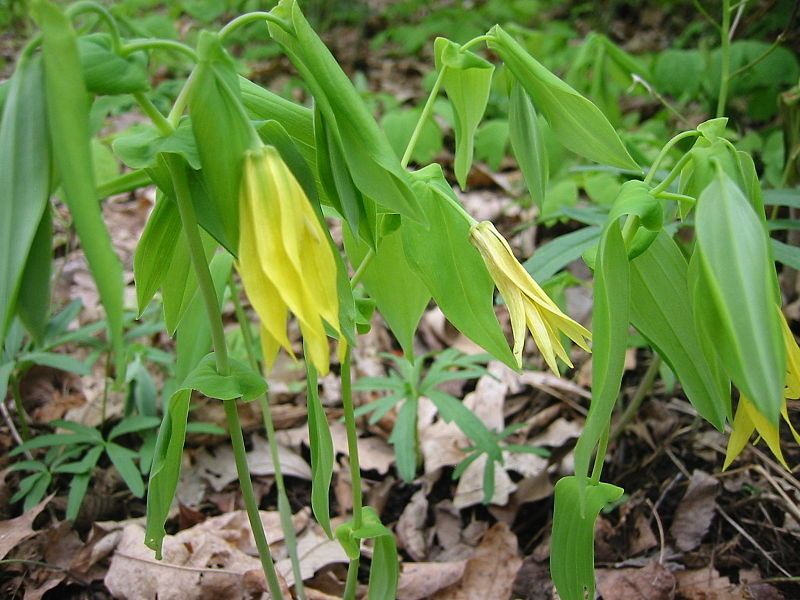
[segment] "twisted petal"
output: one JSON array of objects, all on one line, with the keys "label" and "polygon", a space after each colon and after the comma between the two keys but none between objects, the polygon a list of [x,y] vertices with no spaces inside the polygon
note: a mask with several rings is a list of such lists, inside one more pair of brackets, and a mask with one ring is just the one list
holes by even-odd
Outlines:
[{"label": "twisted petal", "polygon": [[507,242],[497,231],[491,222],[485,221],[473,226],[470,232],[471,240],[480,253],[494,282],[508,307],[514,340],[513,352],[520,367],[525,336],[525,328],[529,329],[539,350],[550,369],[558,375],[556,357],[571,367],[572,363],[561,343],[560,334],[564,333],[583,349],[589,351],[588,340],[592,337],[589,331],[562,312],[517,260]]},{"label": "twisted petal", "polygon": [[727,448],[723,469],[727,469],[744,448],[755,430],[764,440],[779,462],[788,470],[789,468],[783,456],[780,445],[780,437],[777,425],[770,423],[745,396],[740,396]]}]

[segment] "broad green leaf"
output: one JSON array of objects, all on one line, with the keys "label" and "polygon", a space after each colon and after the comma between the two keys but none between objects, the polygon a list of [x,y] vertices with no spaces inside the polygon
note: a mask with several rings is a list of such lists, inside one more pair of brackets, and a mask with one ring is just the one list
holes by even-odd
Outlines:
[{"label": "broad green leaf", "polygon": [[208,191],[209,208],[220,225],[222,239],[217,239],[233,256],[238,254],[238,215],[240,182],[242,178],[242,164],[245,151],[258,143],[258,137],[250,122],[242,103],[238,77],[233,61],[222,47],[216,35],[205,31],[200,34],[198,42],[198,52],[200,60],[192,75],[191,91],[188,104],[192,127],[203,168],[202,177]]},{"label": "broad green leaf", "polygon": [[394,446],[397,470],[402,479],[407,482],[413,481],[416,475],[417,465],[417,434],[416,436],[418,402],[416,398],[405,398],[399,410],[390,436],[388,441]]},{"label": "broad green leaf", "polygon": [[717,166],[717,175],[699,197],[696,215],[696,229],[697,243],[692,261],[696,263],[696,283],[698,287],[693,298],[696,319],[709,319],[703,328],[704,333],[717,352],[730,378],[770,422],[777,424],[782,403],[786,358],[781,335],[779,318],[774,295],[774,268],[769,253],[768,240],[764,227],[747,199],[734,181]]},{"label": "broad green leaf", "polygon": [[53,228],[51,210],[47,204],[31,245],[19,285],[18,298],[23,298],[24,302],[17,302],[16,309],[17,314],[27,330],[38,343],[44,343],[50,313],[51,295],[51,280],[53,257]]},{"label": "broad green leaf", "polygon": [[0,349],[15,311],[16,300],[24,269],[47,205],[51,174],[50,155],[42,63],[40,59],[22,57],[9,84],[8,94],[0,119]]},{"label": "broad green leaf", "polygon": [[365,106],[360,96],[333,56],[308,23],[295,0],[281,0],[272,13],[289,24],[289,32],[269,21],[268,26],[272,39],[279,43],[302,77],[317,102],[326,121],[344,151],[344,157],[353,180],[364,196],[374,199],[387,209],[419,222],[424,222],[423,213],[412,190],[409,175],[401,166],[388,141]]},{"label": "broad green leaf", "polygon": [[505,119],[491,119],[483,122],[477,130],[475,137],[475,159],[486,162],[491,169],[495,171],[499,170],[502,161],[506,158],[509,140],[509,122]]},{"label": "broad green leaf", "polygon": [[146,92],[149,88],[149,78],[147,68],[147,56],[143,53],[139,52],[123,57],[112,50],[111,35],[102,33],[94,33],[89,35],[81,36],[78,40],[78,49],[83,77],[87,88],[91,93],[113,95],[140,92]]},{"label": "broad green leaf", "polygon": [[145,487],[140,473],[133,460],[136,455],[134,452],[115,443],[111,442],[106,445],[106,452],[119,473],[133,495],[137,497],[142,497],[145,492]]},{"label": "broad green leaf", "polygon": [[49,1],[39,0],[35,5],[43,35],[42,52],[44,63],[47,112],[54,163],[58,172],[66,201],[106,312],[106,318],[116,361],[117,376],[124,378],[125,358],[123,343],[123,280],[121,264],[112,246],[97,199],[93,177],[89,127],[89,97],[82,77],[75,34],[69,21],[59,7]]},{"label": "broad green leaf", "polygon": [[687,274],[688,264],[680,249],[668,234],[662,231],[648,249],[630,263],[631,287],[631,323],[654,347],[678,377],[689,400],[703,417],[721,431],[724,425],[726,416],[730,416],[730,393],[728,381],[721,374],[716,356],[704,353],[696,331],[688,285]]},{"label": "broad green leaf", "polygon": [[546,281],[555,275],[568,264],[581,257],[584,252],[596,244],[601,234],[601,229],[597,226],[590,226],[557,237],[537,248],[532,256],[522,264],[535,280],[541,282]]},{"label": "broad green leaf", "polygon": [[540,208],[543,206],[548,179],[549,171],[547,150],[540,129],[539,120],[532,103],[519,82],[515,81],[510,95],[509,114],[509,134],[512,150],[523,175],[530,194],[534,201]]},{"label": "broad green leaf", "polygon": [[18,362],[28,362],[39,365],[51,367],[55,369],[71,372],[80,375],[89,375],[90,369],[85,361],[81,361],[67,354],[63,354],[51,352],[32,352],[23,354],[18,357]]},{"label": "broad green leaf", "polygon": [[[362,282],[369,295],[375,299],[378,310],[395,336],[408,357],[413,356],[413,339],[420,319],[430,300],[430,295],[427,288],[409,264],[404,251],[402,235],[401,231],[395,231],[381,238],[376,253],[363,273]],[[360,265],[367,253],[366,244],[360,244],[349,234],[344,237],[348,255],[353,265]]]},{"label": "broad green leaf", "polygon": [[485,112],[490,92],[494,67],[491,63],[469,51],[463,51],[460,45],[439,36],[435,41],[434,48],[436,67],[442,74],[442,84],[452,104],[455,118],[454,125],[456,144],[454,170],[461,189],[465,188],[473,157],[475,132]]},{"label": "broad green leaf", "polygon": [[516,362],[494,313],[494,284],[479,253],[469,242],[469,225],[451,203],[458,201],[437,164],[414,173],[428,189],[424,206],[430,230],[410,221],[403,221],[401,228],[405,252],[409,263],[426,286],[434,299],[450,322],[460,331],[494,356],[516,369]]},{"label": "broad green leaf", "polygon": [[172,395],[165,408],[163,421],[158,435],[148,484],[146,530],[144,543],[155,552],[157,559],[161,560],[161,544],[166,533],[164,528],[179,479],[191,393],[191,389],[185,388],[177,391]]},{"label": "broad green leaf", "polygon": [[251,400],[265,393],[267,388],[264,378],[242,362],[229,358],[229,374],[223,375],[217,371],[214,352],[205,356],[186,378],[184,385],[200,392],[210,398],[225,400],[232,400],[240,398],[245,401]]},{"label": "broad green leaf", "polygon": [[375,538],[373,545],[373,551],[368,586],[368,600],[382,600],[388,598],[394,598],[396,594],[399,576],[399,567],[396,544],[394,535],[387,530],[386,534]]},{"label": "broad green leaf", "polygon": [[595,522],[601,509],[609,503],[618,500],[623,493],[623,488],[602,482],[585,488],[585,506],[583,512],[581,506],[582,484],[578,476],[562,477],[555,485],[555,493],[552,536],[550,547],[550,569],[552,578],[562,600],[583,600],[594,597],[595,584],[594,571],[594,536]]},{"label": "broad green leaf", "polygon": [[592,161],[638,172],[640,168],[632,159],[611,125],[603,114],[595,105],[557,77],[537,61],[512,37],[498,25],[490,30],[488,46],[497,52],[508,68],[526,90],[536,108],[546,119],[560,142],[571,151]]},{"label": "broad green leaf", "polygon": [[800,248],[785,243],[775,239],[770,239],[772,254],[775,260],[796,270],[800,270]]},{"label": "broad green leaf", "polygon": [[306,361],[307,377],[307,400],[308,420],[312,473],[312,508],[315,518],[328,536],[332,538],[330,519],[329,496],[335,456],[332,438],[327,417],[319,396],[317,373],[315,368],[310,361]]},{"label": "broad green leaf", "polygon": [[[195,293],[182,318],[176,332],[176,350],[175,377],[178,382],[183,382],[188,375],[209,351],[212,344],[211,332],[208,323],[208,315],[204,301],[200,293]],[[218,305],[222,306],[224,294],[233,265],[233,257],[226,253],[217,253],[211,260],[209,267],[214,284]]]},{"label": "broad green leaf", "polygon": [[200,158],[193,134],[191,122],[188,117],[183,117],[177,128],[169,136],[164,136],[155,126],[142,124],[132,127],[116,138],[112,144],[112,148],[117,157],[127,166],[133,169],[139,169],[155,167],[158,163],[158,155],[162,153],[177,154],[184,158],[191,167],[196,170],[201,168]]},{"label": "broad green leaf", "polygon": [[588,477],[592,457],[603,434],[608,429],[621,384],[628,338],[630,295],[630,282],[628,258],[618,220],[612,220],[601,237],[595,268],[594,287],[594,305],[592,321],[593,338],[592,359],[592,398],[585,424],[575,448],[575,472],[580,482]]}]

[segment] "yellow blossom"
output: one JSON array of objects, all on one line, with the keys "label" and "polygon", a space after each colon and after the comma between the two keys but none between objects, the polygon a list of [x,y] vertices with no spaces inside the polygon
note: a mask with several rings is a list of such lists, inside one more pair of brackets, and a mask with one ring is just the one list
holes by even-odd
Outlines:
[{"label": "yellow blossom", "polygon": [[470,240],[480,253],[488,270],[509,310],[514,341],[513,352],[519,367],[522,363],[522,355],[527,327],[546,363],[555,374],[559,374],[556,362],[556,356],[572,368],[571,362],[561,342],[560,333],[564,334],[585,350],[590,351],[587,343],[591,338],[590,332],[561,311],[517,260],[507,242],[489,221],[483,221],[472,226],[470,230]]},{"label": "yellow blossom", "polygon": [[[740,396],[727,448],[723,469],[727,469],[744,448],[755,431],[766,443],[779,462],[788,470],[789,468],[783,456],[780,445],[780,435],[778,425],[768,421],[748,398]],[[793,426],[789,417],[786,398],[795,399],[800,397],[800,349],[784,316],[778,307],[787,359],[787,369],[785,381],[784,399],[781,409],[782,418],[787,423],[796,442],[800,445],[800,435]]]},{"label": "yellow blossom", "polygon": [[261,321],[261,338],[265,362],[270,368],[281,346],[294,357],[286,331],[289,310],[296,316],[305,342],[307,357],[322,375],[329,371],[329,347],[324,322],[339,334],[338,299],[336,285],[336,265],[330,243],[303,189],[273,147],[265,147],[245,153],[240,200],[239,268],[246,292]]}]

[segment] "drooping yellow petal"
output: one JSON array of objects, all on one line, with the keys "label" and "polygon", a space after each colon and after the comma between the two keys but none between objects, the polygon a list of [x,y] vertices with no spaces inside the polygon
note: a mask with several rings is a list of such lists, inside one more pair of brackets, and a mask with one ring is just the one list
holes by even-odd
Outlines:
[{"label": "drooping yellow petal", "polygon": [[787,362],[787,369],[784,394],[786,398],[795,399],[800,398],[800,349],[791,330],[785,317],[779,307],[777,307],[780,315],[780,320],[782,328],[784,344],[786,350]]},{"label": "drooping yellow petal", "polygon": [[566,315],[535,281],[514,256],[508,243],[490,222],[484,221],[473,226],[470,231],[470,239],[481,255],[488,270],[509,310],[514,340],[514,354],[520,366],[526,325],[530,331],[539,350],[548,367],[558,376],[556,359],[559,358],[571,367],[572,363],[562,344],[560,334],[564,334],[585,350],[590,351],[588,341],[592,338],[589,331]]},{"label": "drooping yellow petal", "polygon": [[754,431],[765,441],[775,457],[784,468],[789,468],[783,456],[780,444],[780,437],[777,425],[770,423],[746,397],[741,396],[737,408],[727,449],[723,470],[727,468],[745,447]]}]

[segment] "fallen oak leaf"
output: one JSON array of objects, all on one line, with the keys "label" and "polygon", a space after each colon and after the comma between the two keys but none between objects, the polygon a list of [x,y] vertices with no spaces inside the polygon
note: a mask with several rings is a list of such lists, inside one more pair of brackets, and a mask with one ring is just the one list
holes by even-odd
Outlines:
[{"label": "fallen oak leaf", "polygon": [[0,559],[5,558],[8,553],[21,542],[37,533],[31,528],[36,518],[55,495],[50,495],[43,500],[38,504],[18,517],[4,521],[0,521]]}]

